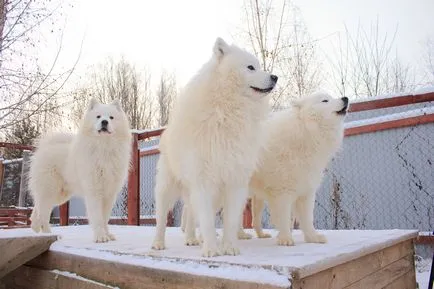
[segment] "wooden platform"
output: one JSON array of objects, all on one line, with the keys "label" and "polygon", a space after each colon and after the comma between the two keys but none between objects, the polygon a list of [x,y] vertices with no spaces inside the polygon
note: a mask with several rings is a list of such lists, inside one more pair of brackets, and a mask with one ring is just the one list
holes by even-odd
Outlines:
[{"label": "wooden platform", "polygon": [[[111,288],[115,286],[122,288],[256,288],[291,288],[295,289],[326,288],[412,289],[416,288],[413,241],[417,236],[417,231],[403,230],[359,231],[324,231],[329,240],[327,244],[304,244],[300,231],[294,231],[296,245],[292,247],[275,246],[275,239],[256,239],[240,241],[242,253],[238,256],[221,256],[213,258],[201,258],[199,247],[188,247],[183,245],[183,236],[179,228],[169,228],[167,234],[167,250],[155,251],[150,249],[155,227],[111,226],[112,231],[117,235],[117,241],[97,245],[91,241],[91,232],[89,226],[54,227],[54,232],[62,237],[50,246],[50,250],[0,280],[4,287],[23,288]],[[3,231],[9,234],[33,234],[28,228]],[[75,282],[76,286],[68,287],[58,285],[59,279],[63,282]]]},{"label": "wooden platform", "polygon": [[40,235],[38,236],[26,234],[7,234],[4,232],[0,231],[0,279],[9,273],[22,265],[38,256],[49,249],[50,245],[57,240],[57,236],[53,235]]}]

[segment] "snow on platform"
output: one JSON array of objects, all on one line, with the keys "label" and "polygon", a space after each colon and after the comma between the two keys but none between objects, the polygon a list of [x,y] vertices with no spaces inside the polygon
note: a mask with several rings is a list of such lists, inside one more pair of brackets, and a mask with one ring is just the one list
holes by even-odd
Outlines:
[{"label": "snow on platform", "polygon": [[[266,239],[239,240],[241,255],[235,256],[220,256],[212,258],[201,258],[199,247],[189,247],[184,245],[184,237],[179,227],[168,228],[166,235],[166,250],[156,251],[151,249],[155,227],[119,226],[110,226],[111,231],[116,235],[118,240],[106,243],[92,243],[92,231],[89,226],[52,227],[53,233],[60,235],[60,239],[51,245],[50,251],[54,251],[141,266],[187,273],[269,284],[288,288],[290,284],[291,273],[296,272],[300,278],[344,263],[413,238],[417,238],[417,230],[356,230],[322,231],[328,238],[328,244],[312,244],[304,243],[302,234],[299,230],[294,231],[295,246],[287,247],[277,246],[274,238]],[[7,235],[22,236],[26,234],[35,234],[29,229],[6,230]],[[274,230],[265,230],[274,236],[277,234]],[[5,233],[0,231],[0,235]]]}]

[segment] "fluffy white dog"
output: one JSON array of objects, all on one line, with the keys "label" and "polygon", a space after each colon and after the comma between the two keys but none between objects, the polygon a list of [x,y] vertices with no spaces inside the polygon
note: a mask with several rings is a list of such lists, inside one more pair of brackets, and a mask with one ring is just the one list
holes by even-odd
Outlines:
[{"label": "fluffy white dog", "polygon": [[314,95],[294,101],[290,110],[278,112],[266,122],[267,141],[260,158],[260,166],[251,179],[250,188],[252,194],[253,226],[258,236],[262,238],[271,236],[262,232],[261,223],[264,200],[267,200],[270,207],[272,222],[278,231],[277,241],[279,245],[293,245],[290,223],[291,217],[297,217],[306,242],[321,243],[327,242],[325,236],[316,232],[313,225],[315,194],[322,180],[323,172],[329,161],[342,143],[344,130],[343,123],[348,105],[348,98],[335,99],[326,94],[319,93]]},{"label": "fluffy white dog", "polygon": [[49,219],[53,207],[63,203],[70,199],[73,194],[84,198],[90,224],[93,230],[95,242],[105,242],[116,239],[108,230],[108,223],[115,200],[127,177],[130,162],[131,148],[131,134],[128,120],[118,101],[108,104],[101,104],[92,99],[81,123],[78,134],[57,133],[43,137],[39,141],[31,162],[29,184],[30,191],[34,200],[34,207],[31,217],[31,226],[34,231],[50,232]]},{"label": "fluffy white dog", "polygon": [[[160,146],[161,153],[158,164],[155,191],[157,228],[153,245],[153,249],[164,249],[167,212],[179,195],[183,192],[198,220],[203,240],[202,255],[207,257],[222,254],[236,255],[240,253],[236,244],[239,222],[248,193],[248,183],[257,163],[257,157],[263,137],[262,124],[269,112],[269,99],[268,94],[274,87],[277,81],[277,77],[261,70],[258,60],[251,54],[218,38],[215,43],[212,57],[188,83],[174,108],[167,128],[161,137]],[[214,224],[216,211],[221,203],[224,208],[224,223],[222,249],[218,248]],[[193,225],[188,227],[195,229]]]}]

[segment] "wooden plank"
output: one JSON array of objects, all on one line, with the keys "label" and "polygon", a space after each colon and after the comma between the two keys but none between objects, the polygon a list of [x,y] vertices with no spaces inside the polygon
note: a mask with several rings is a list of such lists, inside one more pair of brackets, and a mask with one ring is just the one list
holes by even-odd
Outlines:
[{"label": "wooden plank", "polygon": [[140,151],[139,156],[141,157],[146,156],[155,155],[160,153],[160,150],[157,148],[148,150],[142,151]]},{"label": "wooden plank", "polygon": [[67,273],[47,271],[27,266],[21,266],[1,279],[0,280],[0,289],[2,285],[6,288],[22,289],[26,289],[30,288],[35,289],[73,289],[77,288],[84,289],[103,289],[114,288],[91,280],[87,280],[83,278],[73,276]]},{"label": "wooden plank", "polygon": [[[343,288],[346,289],[367,289],[365,288],[374,289],[381,289],[393,282],[404,275],[408,272],[414,269],[414,262],[413,255],[409,255],[389,265],[374,273],[351,285]],[[416,288],[416,283],[415,279],[412,288]]]},{"label": "wooden plank", "polygon": [[59,222],[60,226],[68,226],[69,224],[69,201],[67,201],[59,206]]},{"label": "wooden plank", "polygon": [[[383,288],[384,289],[415,289],[416,279],[415,271],[414,268],[411,270]],[[427,289],[425,288],[419,288],[422,289]]]},{"label": "wooden plank", "polygon": [[57,236],[50,235],[48,236],[27,236],[12,238],[0,238],[0,252],[2,252],[0,260],[0,279],[4,276],[30,260],[31,260],[49,249],[50,245],[57,240]]},{"label": "wooden plank", "polygon": [[180,272],[152,268],[110,261],[101,259],[97,259],[76,255],[53,251],[49,251],[30,261],[27,265],[43,269],[50,270],[55,269],[72,272],[89,279],[113,286],[117,286],[121,288],[150,289],[168,288],[187,289],[218,288],[233,289],[282,289],[282,287],[272,285],[226,279],[209,276],[196,275]]},{"label": "wooden plank", "polygon": [[21,169],[20,186],[19,190],[18,207],[22,207],[26,206],[25,202],[29,193],[28,184],[28,178],[30,167],[30,162],[31,152],[28,150],[24,150],[23,152]]},{"label": "wooden plank", "polygon": [[349,112],[356,112],[370,110],[385,108],[400,106],[419,103],[426,102],[434,101],[434,91],[429,93],[414,95],[409,95],[399,96],[388,98],[371,100],[362,102],[354,103],[350,104]]},{"label": "wooden plank", "polygon": [[128,180],[127,210],[128,214],[128,225],[139,225],[140,215],[140,194],[139,190],[140,186],[140,182],[139,178],[140,172],[139,151],[138,146],[138,135],[133,133],[132,151],[131,158],[131,166],[129,171]]},{"label": "wooden plank", "polygon": [[379,131],[397,128],[412,126],[434,122],[434,114],[428,114],[426,115],[418,116],[389,121],[366,125],[356,127],[346,128],[343,134],[347,137],[350,136]]},{"label": "wooden plank", "polygon": [[433,245],[434,243],[434,235],[419,235],[415,241],[416,244],[420,244]]},{"label": "wooden plank", "polygon": [[138,134],[138,140],[142,140],[153,137],[160,136],[163,132],[165,129],[165,127],[162,128],[151,130],[146,131]]},{"label": "wooden plank", "polygon": [[0,157],[0,200],[2,199],[3,187],[4,171],[5,170],[3,162],[3,158]]},{"label": "wooden plank", "polygon": [[411,240],[406,241],[362,257],[318,273],[299,280],[295,274],[293,284],[294,289],[312,289],[316,288],[333,289],[339,289],[356,282],[390,264],[405,257],[414,252],[413,244]]},{"label": "wooden plank", "polygon": [[10,149],[25,150],[29,150],[31,151],[35,149],[35,147],[30,145],[26,145],[10,143],[6,142],[0,142],[0,147],[2,147]]}]

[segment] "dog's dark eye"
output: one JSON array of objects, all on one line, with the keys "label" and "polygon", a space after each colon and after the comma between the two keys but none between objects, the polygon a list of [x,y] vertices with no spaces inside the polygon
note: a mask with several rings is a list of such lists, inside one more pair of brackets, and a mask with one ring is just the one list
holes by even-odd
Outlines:
[{"label": "dog's dark eye", "polygon": [[326,99],[324,100],[322,100],[322,102],[327,103],[329,101]]},{"label": "dog's dark eye", "polygon": [[248,69],[252,71],[256,70],[255,69],[252,65],[250,65],[246,67],[248,68]]},{"label": "dog's dark eye", "polygon": [[99,115],[97,116],[98,120],[101,116]]},{"label": "dog's dark eye", "polygon": [[111,117],[109,118],[113,120],[115,118],[113,116],[109,116]]}]

